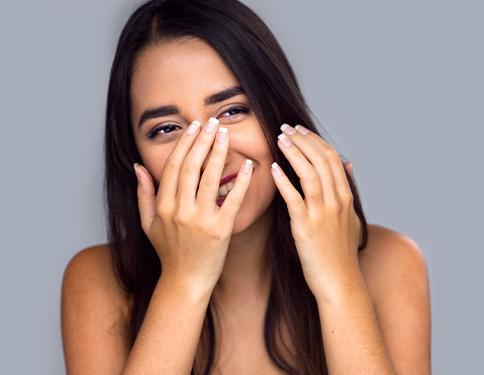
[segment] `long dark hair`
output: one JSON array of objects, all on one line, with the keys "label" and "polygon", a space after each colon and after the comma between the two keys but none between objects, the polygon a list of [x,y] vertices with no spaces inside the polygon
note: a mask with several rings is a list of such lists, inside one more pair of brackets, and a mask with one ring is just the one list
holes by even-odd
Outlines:
[{"label": "long dark hair", "polygon": [[[299,178],[274,141],[280,132],[279,127],[282,123],[301,124],[320,135],[313,122],[294,73],[279,43],[263,21],[249,8],[237,0],[167,0],[143,2],[130,16],[120,35],[111,71],[107,99],[105,138],[105,193],[109,244],[115,273],[121,286],[131,302],[127,327],[129,347],[131,349],[141,326],[155,286],[162,271],[159,257],[142,230],[137,203],[137,182],[133,169],[133,162],[141,162],[130,124],[131,112],[130,89],[133,63],[140,50],[163,40],[172,40],[184,37],[194,37],[202,39],[215,49],[234,74],[248,97],[250,104],[264,131],[274,159],[284,170],[292,183],[303,196]],[[272,275],[272,281],[264,324],[264,339],[268,354],[277,367],[290,374],[326,374],[327,370],[316,299],[306,284],[290,229],[290,220],[286,203],[277,191],[272,204],[271,232],[266,248]],[[216,350],[213,305],[211,300],[205,316],[199,347],[191,374],[209,374],[214,364]],[[367,243],[368,229],[357,188],[352,176],[345,171],[353,196],[354,208],[363,226],[362,241],[357,250],[365,249]],[[280,342],[289,350],[281,335],[282,321],[286,324],[292,347],[289,358],[285,357]]]}]

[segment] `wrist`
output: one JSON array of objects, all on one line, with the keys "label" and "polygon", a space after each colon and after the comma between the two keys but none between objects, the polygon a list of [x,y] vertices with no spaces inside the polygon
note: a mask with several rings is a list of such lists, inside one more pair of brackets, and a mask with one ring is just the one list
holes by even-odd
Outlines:
[{"label": "wrist", "polygon": [[345,275],[341,277],[336,277],[331,280],[333,281],[322,283],[322,287],[313,288],[312,291],[318,304],[325,304],[340,303],[362,293],[366,293],[367,291],[364,279],[359,269],[355,271],[345,273]]},{"label": "wrist", "polygon": [[166,272],[162,273],[158,281],[157,286],[162,285],[162,287],[167,289],[175,293],[179,296],[183,296],[192,301],[208,301],[213,291],[213,288],[200,282],[197,282],[180,276],[169,274]]}]

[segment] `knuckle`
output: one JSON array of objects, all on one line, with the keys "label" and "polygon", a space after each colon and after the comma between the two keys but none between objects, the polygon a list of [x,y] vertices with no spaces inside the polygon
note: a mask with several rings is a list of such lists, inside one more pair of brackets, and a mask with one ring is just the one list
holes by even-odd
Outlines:
[{"label": "knuckle", "polygon": [[348,193],[342,193],[341,196],[341,200],[344,204],[346,206],[351,205],[353,202],[353,198],[352,194]]},{"label": "knuckle", "polygon": [[315,191],[311,191],[307,196],[307,198],[314,202],[321,200],[321,194]]},{"label": "knuckle", "polygon": [[296,208],[298,211],[301,207],[301,202],[305,202],[302,199],[296,196],[289,196],[291,197],[287,198],[287,204],[292,207]]},{"label": "knuckle", "polygon": [[177,225],[186,225],[187,223],[187,218],[185,214],[180,210],[179,210],[173,214],[172,219],[173,223],[174,223]]},{"label": "knuckle", "polygon": [[221,158],[213,158],[211,162],[213,166],[213,167],[218,168],[223,168],[224,164],[225,164],[225,160]]},{"label": "knuckle", "polygon": [[213,188],[217,187],[218,189],[219,183],[220,181],[212,177],[205,177],[203,180],[202,185],[205,187],[210,189]]},{"label": "knuckle", "polygon": [[325,165],[329,164],[329,155],[324,154],[320,154],[318,158],[318,162],[322,164],[327,164]]},{"label": "knuckle", "polygon": [[225,149],[224,145],[218,142],[216,142],[216,146],[218,147],[213,147],[212,152],[213,155],[218,158],[221,158],[225,156]]},{"label": "knuckle", "polygon": [[182,169],[181,168],[181,173],[184,175],[189,175],[189,176],[194,174],[198,171],[198,167],[194,165],[193,164],[193,163],[187,160],[188,161],[184,163]]},{"label": "knuckle", "polygon": [[166,163],[164,168],[168,173],[172,173],[178,170],[179,166],[177,162],[175,160],[171,159],[169,159]]},{"label": "knuckle", "polygon": [[311,171],[307,176],[307,180],[311,187],[319,183],[319,177],[317,173],[313,171]]},{"label": "knuckle", "polygon": [[166,204],[162,204],[161,200],[157,200],[155,210],[157,215],[161,218],[168,217],[169,213],[169,208]]},{"label": "knuckle", "polygon": [[342,206],[340,202],[337,200],[330,200],[326,205],[327,209],[331,212],[334,213],[338,213],[342,210]]}]

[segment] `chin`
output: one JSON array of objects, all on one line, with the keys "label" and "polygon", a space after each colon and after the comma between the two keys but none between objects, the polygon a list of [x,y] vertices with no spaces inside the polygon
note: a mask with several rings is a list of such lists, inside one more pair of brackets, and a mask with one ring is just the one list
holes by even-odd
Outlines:
[{"label": "chin", "polygon": [[244,200],[234,222],[232,232],[232,236],[243,232],[249,229],[253,226],[257,226],[261,225],[261,221],[269,214],[269,209],[273,200],[266,197],[258,197],[263,199],[263,201],[249,198]]}]

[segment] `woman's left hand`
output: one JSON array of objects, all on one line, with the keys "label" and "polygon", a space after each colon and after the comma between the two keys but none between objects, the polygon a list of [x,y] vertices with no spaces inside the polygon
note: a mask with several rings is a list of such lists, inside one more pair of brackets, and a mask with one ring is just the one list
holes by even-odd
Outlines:
[{"label": "woman's left hand", "polygon": [[[329,298],[340,289],[360,271],[357,251],[361,235],[361,223],[353,208],[353,196],[344,172],[343,165],[336,150],[315,133],[297,124],[295,129],[285,123],[281,128],[283,134],[279,135],[278,145],[299,177],[304,194],[304,199],[279,167],[271,170],[276,185],[287,205],[291,220],[290,225],[306,282],[316,297]],[[352,172],[351,164],[344,165]],[[283,174],[277,175],[277,169]],[[285,146],[284,141],[290,146]]]}]

